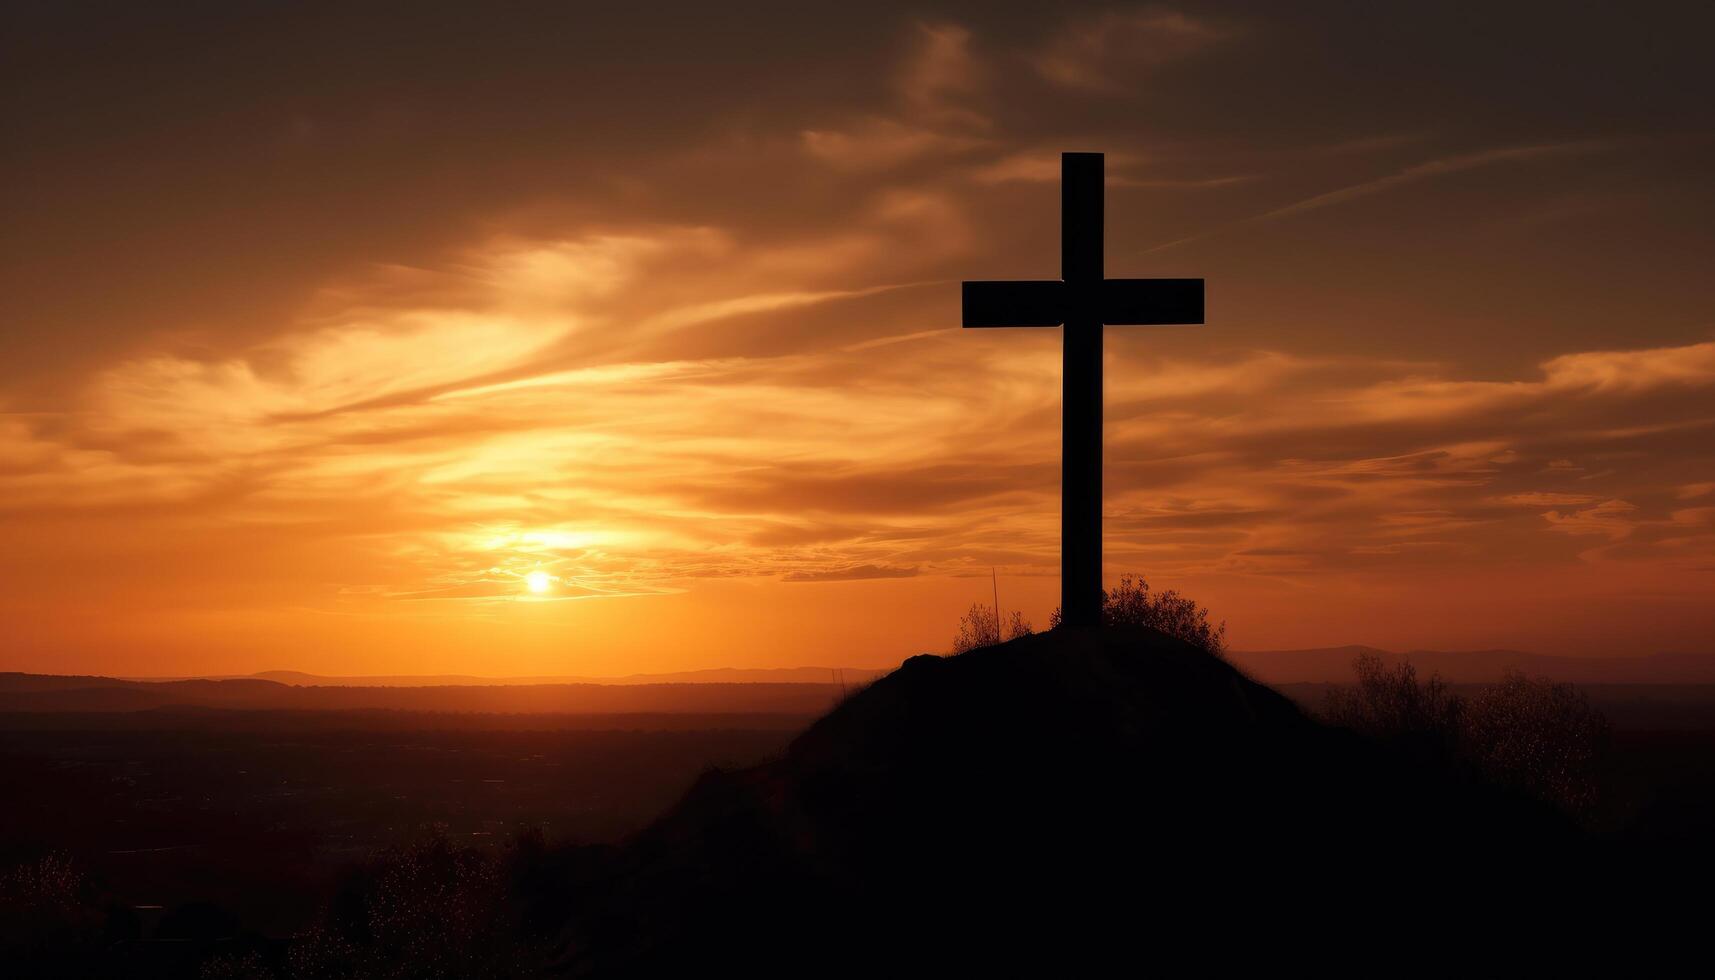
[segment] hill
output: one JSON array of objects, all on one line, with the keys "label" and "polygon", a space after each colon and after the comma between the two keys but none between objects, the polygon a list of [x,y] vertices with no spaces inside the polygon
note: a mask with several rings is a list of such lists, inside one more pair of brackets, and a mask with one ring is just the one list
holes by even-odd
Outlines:
[{"label": "hill", "polygon": [[[1703,906],[1679,897],[1714,869],[1715,743],[1703,732],[1642,731],[1622,741],[1612,806],[1580,826],[1545,804],[1496,789],[1432,734],[1380,742],[1324,726],[1229,664],[1156,633],[1113,630],[1098,634],[1057,631],[954,657],[917,656],[802,729],[805,717],[657,715],[426,715],[398,709],[321,711],[197,708],[0,716],[14,806],[6,811],[6,845],[46,874],[68,853],[77,874],[0,880],[13,973],[22,976],[450,977],[736,975],[754,976],[1085,975],[1149,971],[1301,970],[1395,975],[1485,966],[1492,972],[1580,973],[1646,964],[1702,931]],[[295,687],[256,682],[234,689],[283,696],[437,697],[450,690],[500,697],[495,687],[397,690]],[[129,692],[105,678],[21,678],[13,689]],[[140,687],[206,694],[225,682]],[[1624,940],[1626,961],[1607,964],[1597,954]],[[1655,932],[1642,942],[1629,938],[1645,917]]]},{"label": "hill", "polygon": [[1584,839],[1572,824],[1541,804],[1500,793],[1423,747],[1378,745],[1312,721],[1285,698],[1205,653],[1154,632],[1113,630],[1087,635],[1060,630],[953,657],[916,656],[815,723],[776,762],[706,776],[678,806],[607,861],[580,855],[541,879],[539,903],[562,921],[560,969],[579,976],[641,976],[735,968],[751,975],[1019,971],[1027,962],[1063,975],[1190,954],[1224,966],[1278,962],[1279,951],[1334,929],[1347,951],[1407,935],[1456,908],[1481,939],[1483,916],[1528,901],[1532,917],[1561,909],[1556,882]]}]

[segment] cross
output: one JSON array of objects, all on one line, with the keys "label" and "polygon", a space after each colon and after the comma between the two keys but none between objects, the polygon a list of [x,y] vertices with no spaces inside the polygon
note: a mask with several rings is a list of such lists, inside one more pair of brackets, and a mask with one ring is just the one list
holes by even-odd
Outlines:
[{"label": "cross", "polygon": [[1074,627],[1100,626],[1102,604],[1102,483],[1103,325],[1201,324],[1204,318],[1203,279],[1105,279],[1103,267],[1104,223],[1104,156],[1099,153],[1062,153],[1062,279],[1032,281],[965,281],[962,288],[963,327],[1050,327],[1063,324],[1062,489],[1062,623]]}]

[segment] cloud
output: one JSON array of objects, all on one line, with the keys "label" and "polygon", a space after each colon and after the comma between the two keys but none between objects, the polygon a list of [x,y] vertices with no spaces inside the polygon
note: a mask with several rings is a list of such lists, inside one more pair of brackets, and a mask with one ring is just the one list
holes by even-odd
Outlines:
[{"label": "cloud", "polygon": [[915,48],[898,71],[893,85],[897,100],[887,113],[872,113],[836,126],[821,125],[800,130],[799,141],[806,155],[837,170],[862,173],[888,170],[910,163],[962,154],[992,144],[986,134],[992,124],[986,114],[975,107],[984,90],[982,67],[970,49],[971,31],[955,23],[917,24],[914,34]]},{"label": "cloud", "polygon": [[1070,24],[1032,60],[1038,72],[1048,81],[1066,88],[1085,92],[1112,93],[1124,91],[1141,74],[1193,57],[1226,38],[1230,33],[1212,22],[1162,7],[1150,7],[1133,11],[1114,11]]},{"label": "cloud", "polygon": [[806,129],[800,134],[804,150],[811,156],[835,168],[856,171],[884,170],[926,158],[960,154],[985,145],[986,141],[978,138],[942,132],[886,118],[869,118],[840,129]]},{"label": "cloud", "polygon": [[390,599],[415,601],[430,600],[476,600],[520,602],[544,602],[599,598],[609,598],[653,594],[659,594],[660,590],[618,591],[589,588],[573,582],[557,582],[549,593],[535,594],[528,592],[517,578],[465,583],[392,594]]},{"label": "cloud", "polygon": [[752,294],[676,308],[650,317],[637,326],[640,332],[668,331],[742,315],[799,308],[841,299],[857,298],[904,287],[900,285],[890,284],[862,289],[834,290]]},{"label": "cloud", "polygon": [[[961,575],[994,563],[1022,575],[1052,575],[1057,567],[1058,344],[1052,333],[978,338],[914,314],[877,319],[869,304],[916,302],[914,290],[894,285],[825,288],[828,269],[883,270],[959,249],[970,238],[957,198],[926,190],[889,190],[870,200],[864,224],[819,238],[741,246],[736,229],[652,227],[532,240],[510,237],[464,251],[444,270],[396,271],[325,294],[313,318],[234,356],[146,355],[95,373],[71,413],[6,417],[0,428],[0,509],[71,510],[150,501],[189,508],[377,562],[376,594],[413,598],[514,599],[523,572],[544,566],[583,597],[647,595],[687,581],[751,576],[797,582],[907,575]],[[1715,372],[1710,343],[1555,355],[1521,377],[1471,381],[1441,365],[1265,350],[1167,358],[1116,345],[1108,377],[1111,556],[1170,575],[1213,573],[1266,577],[1444,566],[1504,551],[1553,555],[1556,541],[1595,538],[1664,560],[1698,560],[1702,512],[1648,492],[1654,466],[1676,465],[1675,487],[1708,487],[1708,454],[1691,450]],[[1580,492],[1542,489],[1543,473],[1584,477]],[[1646,453],[1623,469],[1610,463],[1617,451]],[[704,345],[718,356],[666,356]]]},{"label": "cloud", "polygon": [[1010,155],[996,161],[981,165],[972,171],[972,179],[980,184],[991,185],[1018,181],[1036,183],[1057,182],[1061,175],[1061,161],[1058,152],[1031,152]]},{"label": "cloud", "polygon": [[1497,148],[1429,161],[1411,166],[1391,175],[1321,194],[1258,215],[1251,221],[1267,221],[1300,214],[1378,194],[1415,182],[1503,163],[1526,161],[1569,154],[1593,152],[1608,148],[1609,144],[1598,141],[1574,141],[1560,143]]},{"label": "cloud", "polygon": [[1276,221],[1396,190],[1421,181],[1496,165],[1599,152],[1613,147],[1614,143],[1598,140],[1581,140],[1546,144],[1504,147],[1456,155],[1427,161],[1407,167],[1395,173],[1319,194],[1202,232],[1170,241],[1150,248],[1146,252],[1155,252],[1202,240],[1235,228]]},{"label": "cloud", "polygon": [[[82,377],[62,411],[0,415],[0,510],[16,523],[99,522],[140,554],[170,552],[183,538],[234,537],[210,568],[299,563],[295,602],[349,611],[372,599],[459,601],[483,615],[521,598],[520,575],[545,568],[562,584],[552,598],[622,598],[708,588],[717,582],[794,583],[976,575],[995,565],[1026,579],[1058,574],[1059,338],[1051,331],[975,336],[956,329],[956,277],[980,258],[1025,255],[1011,236],[1038,232],[992,199],[1058,179],[1059,156],[1008,130],[972,32],[942,24],[914,30],[912,54],[895,71],[886,101],[691,156],[685,166],[767,167],[772,184],[730,208],[718,192],[669,206],[649,196],[660,170],[617,188],[631,206],[684,220],[603,220],[545,205],[433,260],[375,265],[328,282],[255,340],[217,347],[148,341]],[[1273,345],[1139,347],[1117,341],[1109,348],[1107,499],[1110,562],[1163,577],[1309,582],[1345,575],[1411,575],[1506,563],[1649,561],[1693,568],[1712,553],[1706,509],[1685,504],[1715,486],[1715,464],[1699,446],[1715,375],[1715,343],[1562,350],[1515,371]],[[1050,45],[1042,73],[1063,89],[1104,90],[1219,43],[1224,30],[1157,10],[1095,19]],[[1114,184],[1168,190],[1233,187],[1240,196],[1257,159],[1139,143],[1111,153]],[[1246,218],[1275,221],[1462,171],[1585,153],[1594,145],[1570,142],[1447,156]],[[1122,49],[1145,39],[1160,47],[1134,60]],[[1130,195],[1168,210],[1174,194]],[[1326,160],[1282,151],[1260,162]]]},{"label": "cloud", "polygon": [[920,570],[914,566],[888,566],[867,564],[815,571],[795,571],[782,576],[782,582],[827,582],[915,577]]},{"label": "cloud", "polygon": [[971,49],[971,31],[962,25],[951,23],[924,23],[917,26],[917,49],[898,74],[896,86],[905,107],[915,117],[937,125],[983,129],[989,124],[986,117],[970,108],[969,101],[979,95],[983,87],[983,69]]},{"label": "cloud", "polygon": [[1715,381],[1715,341],[1685,346],[1652,349],[1584,352],[1555,357],[1544,365],[1547,385],[1565,389],[1581,389],[1597,392],[1639,392],[1654,388],[1705,386]]},{"label": "cloud", "polygon": [[1565,507],[1593,503],[1597,498],[1588,495],[1554,492],[1544,492],[1536,491],[1532,492],[1510,494],[1500,498],[1505,503],[1528,507]]},{"label": "cloud", "polygon": [[1227,187],[1249,183],[1258,179],[1257,175],[1242,174],[1216,177],[1182,178],[1151,178],[1119,176],[1110,180],[1111,186],[1161,190],[1204,190]]},{"label": "cloud", "polygon": [[[979,185],[992,186],[1017,182],[1030,183],[1051,183],[1060,181],[1061,160],[1059,151],[1028,151],[1013,154],[978,165],[970,171],[971,180]],[[1191,177],[1141,176],[1125,172],[1141,165],[1141,159],[1137,155],[1124,152],[1111,152],[1106,154],[1107,175],[1105,181],[1108,186],[1161,190],[1204,190],[1244,184],[1257,179],[1256,175],[1203,176]]]},{"label": "cloud", "polygon": [[1543,516],[1552,528],[1565,533],[1577,535],[1599,535],[1618,540],[1630,536],[1637,525],[1636,515],[1638,508],[1628,502],[1617,500],[1608,500],[1589,508],[1570,512],[1550,511]]}]

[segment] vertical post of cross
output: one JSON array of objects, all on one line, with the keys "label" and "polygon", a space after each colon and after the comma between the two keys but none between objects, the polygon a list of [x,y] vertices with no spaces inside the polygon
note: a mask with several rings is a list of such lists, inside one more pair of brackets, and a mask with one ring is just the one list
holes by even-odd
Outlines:
[{"label": "vertical post of cross", "polygon": [[1101,153],[1067,153],[1062,155],[1062,277],[1068,296],[1063,332],[1062,621],[1071,628],[1100,626],[1102,602],[1102,490],[1103,326],[1100,299],[1104,276],[1104,167]]}]

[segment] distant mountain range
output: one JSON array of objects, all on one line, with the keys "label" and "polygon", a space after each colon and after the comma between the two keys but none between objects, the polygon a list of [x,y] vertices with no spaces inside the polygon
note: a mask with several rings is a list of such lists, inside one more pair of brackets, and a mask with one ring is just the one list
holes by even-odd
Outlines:
[{"label": "distant mountain range", "polygon": [[1452,652],[1419,650],[1400,653],[1362,646],[1290,650],[1233,651],[1228,659],[1259,681],[1271,684],[1308,683],[1345,683],[1353,678],[1352,664],[1360,654],[1373,654],[1390,663],[1411,662],[1421,679],[1436,674],[1451,683],[1486,683],[1500,680],[1508,670],[1557,681],[1586,684],[1715,684],[1715,654],[1684,654],[1662,653],[1638,656],[1582,657],[1547,655],[1503,649]]},{"label": "distant mountain range", "polygon": [[272,670],[246,675],[201,675],[181,677],[130,677],[123,680],[145,682],[196,680],[265,680],[292,686],[341,687],[475,687],[585,684],[629,686],[663,684],[753,683],[859,685],[889,672],[889,668],[841,668],[819,667],[769,668],[736,668],[724,667],[676,672],[613,676],[561,675],[494,677],[449,674],[439,675],[322,675],[290,670]]},{"label": "distant mountain range", "polygon": [[[130,712],[172,708],[293,711],[378,711],[511,714],[726,714],[811,716],[827,711],[847,690],[825,678],[822,683],[734,682],[514,683],[383,685],[358,683],[290,684],[260,677],[147,681],[94,676],[67,676],[0,673],[0,712]],[[357,679],[320,678],[333,683]]]},{"label": "distant mountain range", "polygon": [[[1546,655],[1508,649],[1461,651],[1414,650],[1402,653],[1367,646],[1355,645],[1323,648],[1231,651],[1228,660],[1264,683],[1341,683],[1351,680],[1353,661],[1361,654],[1373,654],[1392,664],[1408,659],[1423,677],[1437,673],[1450,683],[1485,683],[1499,680],[1508,669],[1565,682],[1593,684],[1638,684],[1715,683],[1715,653],[1593,657]],[[198,680],[263,680],[299,687],[473,687],[555,685],[642,686],[668,684],[804,684],[858,687],[890,672],[889,668],[796,667],[792,668],[723,668],[612,677],[584,676],[483,677],[464,675],[417,675],[326,676],[287,670],[267,671],[252,675],[185,678],[130,678],[137,681]]]},{"label": "distant mountain range", "polygon": [[[129,712],[168,708],[441,712],[516,714],[708,714],[819,715],[846,694],[890,672],[879,668],[726,668],[617,677],[481,677],[462,675],[390,675],[335,677],[292,671],[270,671],[248,676],[151,679],[0,673],[0,712]],[[1507,670],[1585,685],[1670,685],[1715,684],[1715,655],[1664,654],[1630,657],[1572,657],[1543,655],[1511,650],[1394,652],[1359,646],[1312,649],[1232,652],[1229,661],[1259,681],[1275,685],[1307,685],[1349,682],[1354,659],[1367,652],[1393,664],[1408,659],[1424,678],[1436,673],[1452,684],[1480,684],[1499,680]]]}]

